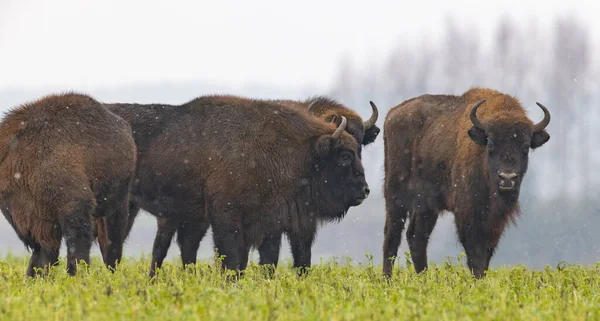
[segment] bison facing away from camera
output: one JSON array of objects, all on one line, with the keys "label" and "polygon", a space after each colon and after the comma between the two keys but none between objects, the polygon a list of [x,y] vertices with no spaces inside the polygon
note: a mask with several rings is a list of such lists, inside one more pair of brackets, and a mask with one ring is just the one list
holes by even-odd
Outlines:
[{"label": "bison facing away from camera", "polygon": [[72,275],[76,273],[76,263],[82,260],[88,263],[92,241],[91,217],[102,219],[108,233],[100,236],[99,240],[105,263],[113,268],[122,255],[123,236],[128,210],[128,194],[135,166],[135,145],[129,125],[122,119],[88,96],[70,93],[47,96],[37,101],[20,106],[8,112],[0,124],[0,204],[3,214],[26,246],[33,251],[26,276],[35,276],[35,270],[57,263],[61,241],[65,238],[68,251],[67,258],[67,270]]},{"label": "bison facing away from camera", "polygon": [[546,108],[538,103],[544,114],[544,120],[534,125],[517,99],[493,90],[476,88],[468,91],[461,96],[437,95],[425,95],[408,100],[390,110],[384,123],[385,173],[384,194],[387,208],[383,248],[384,261],[383,273],[390,276],[407,216],[410,212],[410,221],[406,234],[415,270],[420,272],[427,268],[427,244],[440,212],[446,210],[454,213],[458,236],[466,252],[469,267],[477,278],[481,278],[487,269],[491,258],[508,222],[514,221],[519,212],[518,198],[521,182],[527,171],[529,150],[539,148],[551,138],[545,130],[550,121],[550,114]]},{"label": "bison facing away from camera", "polygon": [[228,96],[205,96],[179,106],[159,105],[113,104],[110,109],[131,123],[138,150],[138,160],[135,183],[132,188],[133,202],[131,213],[136,213],[140,207],[158,217],[158,229],[154,244],[151,276],[161,264],[176,230],[184,264],[195,263],[199,242],[212,224],[214,241],[219,253],[225,255],[224,265],[231,269],[244,269],[250,246],[260,247],[266,235],[280,235],[285,229],[300,235],[313,230],[317,220],[333,220],[342,218],[349,207],[358,205],[368,196],[368,189],[360,157],[359,145],[353,137],[344,131],[348,121],[340,116],[340,125],[325,122],[309,114],[306,109],[300,111],[272,102]]}]

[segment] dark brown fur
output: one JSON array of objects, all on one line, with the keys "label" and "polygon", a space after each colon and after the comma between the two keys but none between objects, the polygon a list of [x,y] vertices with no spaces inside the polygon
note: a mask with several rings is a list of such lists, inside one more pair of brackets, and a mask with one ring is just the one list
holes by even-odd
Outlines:
[{"label": "dark brown fur", "polygon": [[[384,273],[389,276],[392,270],[394,257],[397,253],[405,220],[410,212],[410,222],[406,234],[416,272],[423,271],[427,266],[426,250],[429,238],[441,211],[447,210],[454,213],[458,236],[466,251],[469,267],[477,277],[482,277],[505,228],[519,214],[518,201],[520,183],[526,172],[529,146],[534,149],[544,144],[549,138],[547,131],[533,132],[533,124],[517,99],[493,90],[476,88],[468,91],[461,96],[439,95],[425,95],[408,100],[390,110],[384,123],[385,167],[385,178],[384,193],[387,211],[384,233]],[[509,170],[519,173],[516,189],[509,192],[499,190],[496,171]],[[478,117],[488,125],[486,132],[476,129],[470,119],[471,109],[477,101],[487,100],[478,110]]]},{"label": "dark brown fur", "polygon": [[[344,132],[338,140],[330,140],[336,125],[325,123],[304,111],[300,112],[276,103],[230,96],[206,96],[179,106],[159,105],[113,104],[110,109],[131,123],[138,150],[138,162],[135,182],[132,191],[135,203],[132,207],[132,216],[141,207],[158,217],[158,230],[153,249],[152,276],[155,268],[160,266],[176,230],[184,264],[195,262],[199,243],[211,223],[216,248],[226,256],[224,265],[232,269],[244,269],[250,245],[259,247],[266,235],[287,230],[302,234],[316,226],[315,216],[322,215],[331,220],[341,218],[357,196],[362,198],[366,185],[356,140]],[[352,166],[338,166],[340,153],[351,154]],[[314,156],[320,151],[324,155]]]},{"label": "dark brown fur", "polygon": [[35,269],[46,267],[57,262],[61,240],[65,238],[68,250],[67,258],[69,274],[76,274],[76,262],[82,260],[89,263],[89,253],[92,241],[91,216],[101,219],[110,227],[110,233],[99,238],[106,264],[113,267],[122,256],[123,232],[127,215],[128,193],[135,164],[135,146],[129,125],[121,118],[113,114],[89,96],[71,93],[47,96],[34,102],[22,105],[8,112],[0,124],[0,204],[4,215],[26,246],[33,251],[27,275],[34,276]]},{"label": "dark brown fur", "polygon": [[[363,124],[364,120],[354,111],[348,108],[334,100],[326,97],[314,97],[304,101],[286,100],[274,100],[273,102],[295,109],[299,112],[305,111],[313,103],[313,108],[312,113],[326,123],[332,122],[339,126],[341,122],[341,115],[347,119],[346,131],[354,137],[359,144],[359,150],[363,150],[361,145],[367,145],[373,142],[381,130],[375,125],[369,128],[364,128]],[[316,221],[310,231],[301,235],[297,235],[293,233],[286,233],[290,244],[295,267],[305,268],[310,266],[311,258],[311,249],[313,241],[316,237],[318,226]],[[268,235],[262,243],[259,249],[260,264],[272,264],[277,267],[279,258],[281,242],[281,234]]]}]

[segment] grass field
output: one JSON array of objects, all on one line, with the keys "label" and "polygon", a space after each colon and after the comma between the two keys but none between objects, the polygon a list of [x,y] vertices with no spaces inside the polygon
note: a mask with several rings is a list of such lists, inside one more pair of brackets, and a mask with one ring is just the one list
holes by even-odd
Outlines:
[{"label": "grass field", "polygon": [[64,270],[64,257],[45,279],[25,280],[24,275],[28,258],[7,256],[0,263],[0,320],[284,320],[552,320],[600,320],[600,264],[592,267],[561,266],[534,271],[521,267],[491,270],[485,279],[475,280],[457,259],[433,266],[424,274],[416,275],[411,267],[396,268],[394,276],[389,283],[382,277],[380,265],[329,262],[314,266],[308,276],[298,277],[287,262],[279,267],[274,278],[269,280],[263,270],[252,263],[243,279],[229,282],[213,262],[203,263],[184,271],[176,259],[165,266],[155,283],[147,279],[148,259],[126,259],[114,274],[107,271],[98,257],[93,258],[90,269],[82,269],[77,277],[69,277]]}]

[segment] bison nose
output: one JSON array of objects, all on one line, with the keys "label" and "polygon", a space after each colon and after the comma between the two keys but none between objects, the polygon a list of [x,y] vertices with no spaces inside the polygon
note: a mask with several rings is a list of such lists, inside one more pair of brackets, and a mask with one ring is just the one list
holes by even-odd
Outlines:
[{"label": "bison nose", "polygon": [[504,171],[498,173],[499,185],[500,189],[507,190],[511,190],[516,188],[516,186],[518,174],[514,172],[510,171]]},{"label": "bison nose", "polygon": [[363,191],[365,196],[365,198],[369,196],[370,192],[370,189],[368,187],[364,187]]}]

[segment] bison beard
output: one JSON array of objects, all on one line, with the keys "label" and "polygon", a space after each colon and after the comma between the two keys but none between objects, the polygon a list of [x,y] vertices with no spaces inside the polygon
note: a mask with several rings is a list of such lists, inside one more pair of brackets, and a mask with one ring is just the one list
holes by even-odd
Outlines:
[{"label": "bison beard", "polygon": [[394,259],[399,247],[401,234],[407,217],[410,212],[410,221],[406,234],[415,270],[419,273],[427,268],[426,251],[430,235],[441,211],[447,210],[454,213],[458,236],[466,252],[469,267],[477,278],[483,277],[506,225],[519,214],[518,200],[520,185],[527,170],[529,150],[542,146],[550,137],[544,128],[550,123],[550,115],[547,109],[538,103],[544,114],[544,120],[534,125],[527,117],[524,109],[517,99],[493,90],[474,88],[460,96],[440,95],[425,95],[408,100],[390,110],[385,121],[384,147],[385,153],[385,177],[384,194],[386,201],[386,220],[384,230],[383,255],[383,271],[386,276],[391,276]]},{"label": "bison beard", "polygon": [[[349,207],[357,205],[366,197],[367,187],[356,141],[343,130],[347,122],[344,118],[339,127],[324,122],[308,114],[305,109],[300,112],[277,103],[229,96],[208,96],[199,98],[181,106],[113,104],[109,109],[127,120],[131,124],[138,149],[138,159],[131,211],[133,217],[141,207],[158,217],[158,229],[153,250],[153,260],[150,275],[162,264],[171,240],[176,230],[184,264],[195,262],[198,245],[211,222],[215,246],[224,257],[224,266],[233,269],[244,269],[250,246],[259,246],[267,235],[280,235],[284,229],[300,235],[312,230],[317,216],[328,215],[325,219],[342,218]],[[130,218],[128,231],[134,221]]]},{"label": "bison beard", "polygon": [[76,272],[76,263],[83,261],[89,264],[90,249],[92,241],[91,216],[106,224],[108,233],[101,235],[99,241],[105,264],[113,269],[121,257],[126,219],[128,214],[129,190],[135,165],[135,146],[129,125],[122,119],[88,96],[70,93],[47,96],[35,102],[20,106],[10,111],[0,124],[0,204],[3,214],[26,246],[33,251],[27,271],[28,278],[37,275],[36,271],[44,269],[58,261],[59,249],[63,236],[67,246],[67,271],[73,276]]}]

